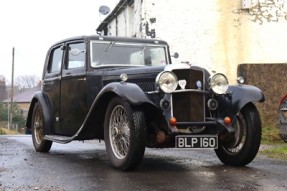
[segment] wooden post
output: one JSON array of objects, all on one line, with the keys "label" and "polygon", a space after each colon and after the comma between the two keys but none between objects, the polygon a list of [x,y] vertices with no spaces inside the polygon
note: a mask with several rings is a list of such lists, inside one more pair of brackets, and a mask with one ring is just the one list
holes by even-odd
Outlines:
[{"label": "wooden post", "polygon": [[14,86],[14,59],[15,53],[15,49],[13,46],[12,51],[12,71],[11,86],[11,93],[10,97],[11,95],[10,99],[11,97],[10,106],[9,121],[8,129],[10,129],[11,126],[12,128],[13,120],[13,102]]}]

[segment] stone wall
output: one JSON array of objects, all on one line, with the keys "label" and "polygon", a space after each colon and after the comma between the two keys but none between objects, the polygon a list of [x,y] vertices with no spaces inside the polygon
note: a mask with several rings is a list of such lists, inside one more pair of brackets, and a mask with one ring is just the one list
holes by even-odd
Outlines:
[{"label": "stone wall", "polygon": [[245,84],[253,85],[256,86],[262,90],[265,96],[265,102],[256,104],[259,111],[261,115],[261,119],[264,127],[277,127],[278,121],[279,109],[278,111],[279,105],[279,101],[283,95],[287,94],[287,64],[240,64],[237,71],[237,75],[245,78]]}]

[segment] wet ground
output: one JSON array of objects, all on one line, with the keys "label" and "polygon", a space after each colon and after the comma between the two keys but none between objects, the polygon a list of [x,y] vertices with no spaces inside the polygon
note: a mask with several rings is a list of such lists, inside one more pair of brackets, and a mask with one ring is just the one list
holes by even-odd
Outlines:
[{"label": "wet ground", "polygon": [[36,153],[32,145],[31,136],[0,136],[0,191],[44,190],[45,191],[78,191],[82,190],[86,191],[93,190],[142,191],[156,191],[161,190],[165,191],[182,190],[252,190],[268,191],[272,190],[276,191],[287,190],[287,162],[272,159],[259,155],[248,166],[236,168],[223,165],[217,158],[213,150],[195,150],[173,149],[147,149],[145,155],[143,162],[137,170],[133,172],[123,172],[112,168],[107,158],[103,142],[94,141],[82,142],[74,142],[63,145],[54,143],[49,154]]}]

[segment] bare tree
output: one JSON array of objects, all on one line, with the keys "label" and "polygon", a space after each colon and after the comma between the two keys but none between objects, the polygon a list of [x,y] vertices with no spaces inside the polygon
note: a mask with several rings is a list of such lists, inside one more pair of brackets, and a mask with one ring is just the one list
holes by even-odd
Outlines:
[{"label": "bare tree", "polygon": [[15,84],[20,88],[18,89],[22,90],[35,87],[35,86],[39,85],[40,79],[38,76],[34,75],[24,75],[22,76],[18,76],[15,81]]}]

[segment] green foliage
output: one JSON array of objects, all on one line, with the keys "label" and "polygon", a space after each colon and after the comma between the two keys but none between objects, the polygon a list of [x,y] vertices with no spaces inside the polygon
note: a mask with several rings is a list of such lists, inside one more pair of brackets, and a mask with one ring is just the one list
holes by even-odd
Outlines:
[{"label": "green foliage", "polygon": [[[25,125],[25,118],[23,117],[23,113],[21,109],[18,107],[17,103],[13,103],[12,108],[12,112],[13,124],[18,124],[19,127],[24,127]],[[4,103],[0,103],[0,121],[7,121],[8,119],[8,105]]]},{"label": "green foliage", "polygon": [[6,134],[4,130],[2,129],[4,128],[0,128],[0,135],[5,135]]},{"label": "green foliage", "polygon": [[8,119],[8,114],[7,105],[8,104],[0,103],[0,121],[3,121]]},{"label": "green foliage", "polygon": [[273,143],[278,143],[282,142],[282,140],[279,135],[279,129],[275,127],[263,127],[262,130],[262,143],[266,144]]}]

